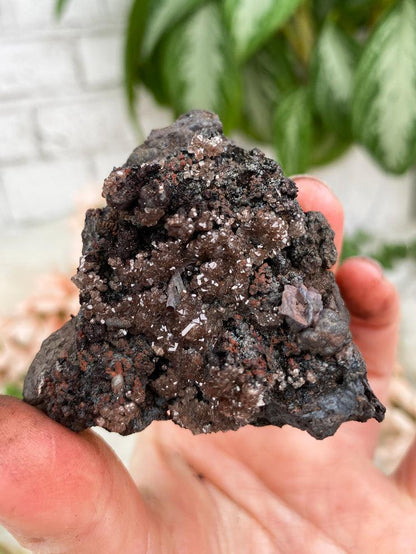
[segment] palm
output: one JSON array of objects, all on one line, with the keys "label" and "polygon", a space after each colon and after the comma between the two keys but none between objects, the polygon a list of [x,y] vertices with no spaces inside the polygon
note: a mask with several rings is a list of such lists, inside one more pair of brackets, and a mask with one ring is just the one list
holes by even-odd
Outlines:
[{"label": "palm", "polygon": [[[187,431],[165,422],[154,424],[138,436],[132,471],[135,485],[107,447],[92,433],[74,434],[60,427],[28,406],[6,399],[0,403],[0,409],[10,420],[0,415],[0,432],[12,445],[7,452],[0,451],[0,469],[5,477],[0,485],[0,519],[37,552],[111,552],[228,553],[367,553],[416,552],[416,537],[413,532],[416,507],[411,495],[416,496],[416,470],[409,454],[395,476],[387,478],[371,463],[379,427],[375,422],[345,424],[335,437],[320,442],[295,429],[257,428],[247,427],[234,432],[194,437]],[[345,264],[338,272],[338,281],[352,315],[352,330],[356,341],[366,359],[373,388],[380,398],[385,398],[395,353],[397,326],[397,298],[390,284],[379,276],[378,271],[366,261],[356,260]],[[322,209],[337,233],[338,246],[341,237],[342,217],[338,204],[329,193],[315,182],[305,178],[300,180],[303,209]],[[37,435],[18,433],[13,410],[20,416],[19,427],[37,428]]]},{"label": "palm", "polygon": [[146,471],[140,466],[138,484],[166,527],[173,530],[167,537],[173,552],[223,553],[290,553],[320,554],[344,552],[371,553],[416,552],[416,539],[413,532],[416,510],[407,496],[373,466],[368,455],[357,447],[352,438],[344,433],[320,443],[298,431],[290,429],[279,430],[246,428],[236,433],[219,436],[194,438],[176,429],[159,426],[141,440],[158,443],[143,449],[148,465]]}]

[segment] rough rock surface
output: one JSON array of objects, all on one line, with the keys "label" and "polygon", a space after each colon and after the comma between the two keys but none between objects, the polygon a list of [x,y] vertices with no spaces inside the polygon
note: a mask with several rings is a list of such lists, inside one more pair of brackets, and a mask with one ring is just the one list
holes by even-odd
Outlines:
[{"label": "rough rock surface", "polygon": [[333,234],[322,214],[315,212],[303,213],[296,199],[296,185],[284,176],[280,167],[258,150],[245,151],[225,138],[217,115],[196,110],[179,118],[170,128],[153,131],[146,142],[135,150],[123,167],[114,169],[102,187],[107,207],[87,211],[83,239],[83,251],[75,281],[80,290],[80,313],[45,341],[29,370],[24,389],[24,399],[76,432],[95,425],[123,434],[139,431],[155,420],[170,419],[196,433],[236,429],[244,425],[290,425],[306,430],[317,439],[332,435],[343,421],[351,420],[383,419],[384,409],[368,386],[364,361],[350,337],[349,318],[330,269],[336,259]]}]

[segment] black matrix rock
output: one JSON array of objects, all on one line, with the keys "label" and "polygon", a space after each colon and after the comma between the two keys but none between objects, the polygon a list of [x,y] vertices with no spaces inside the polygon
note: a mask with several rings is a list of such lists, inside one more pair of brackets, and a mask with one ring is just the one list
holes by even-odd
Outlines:
[{"label": "black matrix rock", "polygon": [[50,417],[76,431],[97,425],[122,434],[138,432],[155,420],[170,420],[197,433],[231,430],[246,425],[293,425],[320,439],[333,434],[342,422],[352,420],[383,419],[384,409],[367,384],[365,364],[349,333],[349,317],[330,269],[336,260],[333,233],[322,214],[315,212],[304,213],[296,200],[297,186],[282,174],[281,167],[258,150],[245,151],[224,137],[218,116],[208,112],[194,111],[180,117],[172,126],[152,132],[146,142],[134,151],[123,167],[115,168],[103,184],[107,207],[87,211],[83,236],[83,251],[75,281],[80,290],[80,313],[46,340],[31,366],[24,387],[24,399],[47,413]]}]

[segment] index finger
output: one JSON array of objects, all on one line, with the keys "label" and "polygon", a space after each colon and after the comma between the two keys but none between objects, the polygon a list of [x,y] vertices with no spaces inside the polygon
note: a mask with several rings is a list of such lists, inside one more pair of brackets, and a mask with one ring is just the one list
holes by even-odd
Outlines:
[{"label": "index finger", "polygon": [[80,554],[94,552],[123,552],[133,534],[135,541],[146,543],[149,526],[149,520],[146,508],[130,476],[109,447],[92,432],[76,434],[53,421],[37,409],[19,400],[5,396],[0,397],[0,521],[23,545],[37,552],[76,552]]}]

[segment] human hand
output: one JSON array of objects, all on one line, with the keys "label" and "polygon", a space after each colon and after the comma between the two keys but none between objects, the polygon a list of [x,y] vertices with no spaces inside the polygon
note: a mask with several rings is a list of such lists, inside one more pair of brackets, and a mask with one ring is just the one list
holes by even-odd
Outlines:
[{"label": "human hand", "polygon": [[[375,421],[345,423],[334,437],[319,442],[298,429],[248,426],[234,432],[195,436],[169,422],[157,422],[138,435],[131,476],[108,446],[91,431],[76,434],[59,425],[31,406],[12,398],[2,397],[0,401],[0,521],[27,547],[38,553],[132,553],[229,554],[260,553],[308,554],[416,552],[416,443],[393,476],[387,478],[371,463],[380,427]],[[337,280],[351,315],[351,327],[354,338],[366,360],[371,386],[380,399],[385,401],[396,351],[398,323],[398,301],[396,292],[375,264],[365,259],[349,259],[337,271]],[[305,210],[322,210],[335,232],[339,251],[342,238],[342,208],[324,184],[307,177],[299,177],[300,201]]]}]

